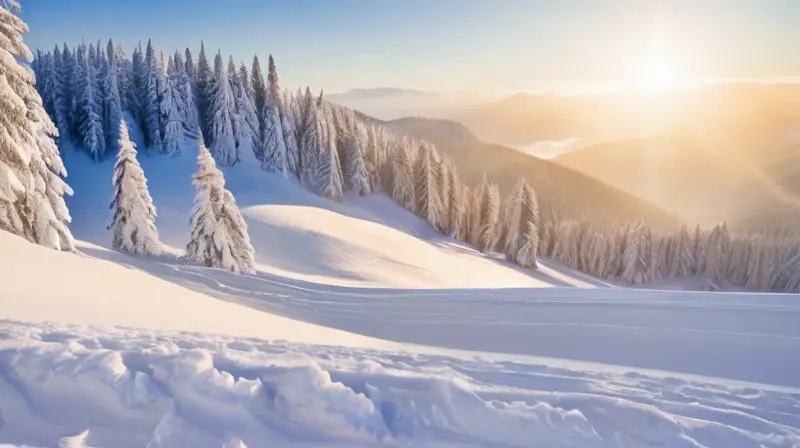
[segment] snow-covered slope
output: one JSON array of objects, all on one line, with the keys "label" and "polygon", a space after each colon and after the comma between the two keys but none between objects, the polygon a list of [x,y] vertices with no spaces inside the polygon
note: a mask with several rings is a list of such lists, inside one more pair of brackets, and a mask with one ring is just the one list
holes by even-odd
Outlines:
[{"label": "snow-covered slope", "polygon": [[[546,287],[556,285],[595,286],[603,284],[547,263],[540,272],[525,270],[505,262],[487,258],[472,248],[435,232],[429,225],[381,194],[364,197],[350,197],[340,204],[323,199],[294,184],[262,171],[251,162],[226,170],[226,182],[246,218],[260,271],[292,278],[337,285],[424,288]],[[188,146],[180,157],[149,156],[140,151],[140,157],[158,213],[157,225],[163,241],[180,253],[188,239],[188,218],[195,192],[190,178],[195,169],[194,149]],[[73,218],[72,230],[76,238],[109,247],[110,233],[105,230],[109,218],[112,160],[97,165],[82,153],[67,151],[64,155],[74,196],[67,201]]]},{"label": "snow-covered slope", "polygon": [[[383,344],[382,342],[336,330],[296,321],[265,313],[255,313],[247,307],[218,300],[182,287],[153,275],[109,261],[120,255],[103,248],[81,242],[78,249],[84,253],[79,255],[50,250],[4,232],[0,232],[0,272],[4,272],[0,291],[0,316],[5,319],[32,321],[46,321],[113,326],[117,325],[181,331],[218,333],[272,339],[289,339],[302,342],[327,341],[332,344],[359,345]],[[165,265],[159,267],[166,272],[171,268]]]},{"label": "snow-covered slope", "polygon": [[[134,257],[108,250],[107,205],[110,194],[110,164],[95,165],[80,153],[65,155],[76,195],[70,202],[78,244],[78,255],[51,251],[0,231],[0,443],[41,447],[66,446],[117,447],[222,447],[241,441],[249,447],[361,446],[504,447],[800,447],[800,302],[790,295],[645,291],[611,287],[548,262],[537,272],[520,271],[434,233],[430,227],[379,194],[333,204],[253,168],[241,167],[228,171],[228,184],[242,206],[258,256],[259,274],[250,276],[184,264],[169,254],[159,259]],[[194,167],[192,154],[174,158],[142,158],[159,214],[160,234],[177,254],[185,242],[193,190],[188,179]]]}]

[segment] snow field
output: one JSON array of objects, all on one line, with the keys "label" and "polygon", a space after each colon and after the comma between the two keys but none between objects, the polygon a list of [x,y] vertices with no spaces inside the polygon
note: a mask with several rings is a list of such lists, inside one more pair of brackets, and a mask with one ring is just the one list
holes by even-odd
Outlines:
[{"label": "snow field", "polygon": [[0,330],[8,336],[0,344],[0,404],[6,424],[0,424],[1,441],[54,447],[60,438],[88,431],[87,446],[142,447],[218,447],[235,436],[249,447],[300,446],[489,446],[607,447],[632,446],[709,447],[792,447],[800,443],[800,405],[796,395],[784,392],[722,386],[718,384],[638,374],[610,374],[515,362],[496,362],[372,349],[337,348],[245,338],[55,324],[26,324],[2,320]]}]

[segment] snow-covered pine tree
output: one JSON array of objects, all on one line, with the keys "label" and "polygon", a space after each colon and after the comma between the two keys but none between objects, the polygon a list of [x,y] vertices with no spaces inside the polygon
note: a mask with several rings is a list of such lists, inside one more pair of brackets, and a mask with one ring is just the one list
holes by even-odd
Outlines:
[{"label": "snow-covered pine tree", "polygon": [[365,133],[362,123],[358,122],[350,111],[349,119],[345,121],[349,127],[349,131],[346,139],[343,153],[345,157],[343,163],[343,174],[347,191],[353,192],[359,195],[366,195],[370,193],[369,176],[364,162],[363,155],[364,151],[362,135]]},{"label": "snow-covered pine tree", "polygon": [[[449,220],[447,227],[447,234],[452,237],[458,238],[463,235],[465,214],[465,210],[462,195],[462,190],[456,170],[455,164],[450,158],[447,162],[449,166],[447,170],[449,190],[448,191],[448,200],[449,210],[448,214]],[[504,250],[505,246],[504,244],[500,251]]]},{"label": "snow-covered pine tree", "polygon": [[96,77],[94,65],[89,62],[88,58],[81,56],[81,67],[80,72],[82,77],[79,86],[80,95],[77,103],[78,105],[79,126],[78,130],[79,134],[82,138],[82,143],[84,148],[95,161],[99,161],[104,156],[106,145],[106,141],[103,128],[101,99],[96,87]]},{"label": "snow-covered pine tree", "polygon": [[177,74],[174,58],[170,58],[168,65],[168,73],[159,73],[160,99],[159,107],[161,118],[161,131],[163,138],[163,153],[175,156],[179,155],[185,139],[185,125],[184,121],[185,115],[183,108],[185,106],[180,87],[180,80]]},{"label": "snow-covered pine tree", "polygon": [[123,108],[119,83],[119,63],[114,50],[113,42],[109,39],[106,50],[108,55],[104,79],[104,130],[107,140],[107,147],[112,150],[119,150],[118,143],[120,141],[119,130],[119,122],[123,120]]},{"label": "snow-covered pine tree", "polygon": [[507,240],[508,244],[505,249],[506,259],[514,262],[522,267],[536,269],[538,265],[537,257],[539,238],[538,232],[539,224],[539,215],[538,202],[534,191],[521,176],[513,193],[512,212],[510,216],[510,222]]},{"label": "snow-covered pine tree", "polygon": [[695,275],[702,275],[705,271],[705,260],[706,258],[705,253],[706,249],[707,235],[704,235],[698,223],[695,228],[693,241],[694,261],[695,259],[694,272]]},{"label": "snow-covered pine tree", "polygon": [[738,238],[731,243],[730,255],[727,258],[727,267],[726,271],[728,280],[734,285],[741,287],[745,287],[747,283],[747,270],[750,263],[750,259],[752,248],[752,241],[748,238]]},{"label": "snow-covered pine tree", "polygon": [[670,237],[667,235],[660,237],[654,237],[651,244],[651,251],[649,259],[648,274],[649,281],[657,281],[666,277],[668,262],[668,254],[671,241]]},{"label": "snow-covered pine tree", "polygon": [[210,94],[208,98],[208,111],[207,115],[208,123],[207,130],[210,142],[209,149],[215,160],[222,166],[233,166],[241,160],[236,144],[233,124],[236,114],[236,107],[227,71],[223,68],[222,55],[218,52],[215,58],[214,69],[214,75],[211,83]]},{"label": "snow-covered pine tree", "polygon": [[204,42],[201,41],[201,49],[198,57],[197,68],[195,73],[196,89],[196,101],[200,126],[203,137],[210,142],[209,133],[209,116],[210,98],[212,93],[215,75],[210,66],[207,58],[204,46]]},{"label": "snow-covered pine tree", "polygon": [[260,130],[259,119],[254,104],[249,81],[246,69],[242,66],[240,70],[237,70],[232,57],[229,58],[228,75],[234,99],[235,111],[235,117],[233,121],[234,135],[238,153],[242,156],[255,156],[260,145]]},{"label": "snow-covered pine tree", "polygon": [[[504,199],[500,196],[499,202],[497,223],[495,227],[495,232],[493,246],[493,251],[497,252],[504,253],[507,242],[508,231],[510,223],[510,217],[513,197],[510,195]],[[541,235],[542,231],[540,229],[540,241],[537,247],[539,254],[542,254],[541,239]]]},{"label": "snow-covered pine tree", "polygon": [[607,247],[607,242],[604,237],[600,232],[593,232],[591,241],[590,274],[600,278],[606,270],[606,264],[608,261]]},{"label": "snow-covered pine tree", "polygon": [[[436,181],[438,189],[438,196],[440,201],[441,211],[440,221],[437,230],[443,234],[447,234],[449,229],[451,220],[450,213],[450,176],[448,171],[450,167],[449,161],[442,156],[437,162],[435,166]],[[497,192],[499,198],[499,189]]]},{"label": "snow-covered pine tree", "polygon": [[340,201],[342,197],[343,187],[343,178],[341,166],[336,145],[337,140],[336,131],[329,109],[322,105],[320,112],[320,121],[325,130],[322,139],[323,148],[319,154],[314,177],[314,185],[318,193],[322,196],[335,201]]},{"label": "snow-covered pine tree", "polygon": [[69,89],[70,81],[65,79],[66,73],[65,74],[67,64],[62,60],[62,52],[57,44],[53,50],[54,78],[54,86],[53,111],[55,123],[58,129],[59,143],[67,140],[70,136],[70,106],[72,99]]},{"label": "snow-covered pine tree", "polygon": [[186,47],[184,54],[184,71],[189,78],[193,85],[196,81],[196,69],[193,58],[190,48]]},{"label": "snow-covered pine tree", "polygon": [[418,216],[424,219],[434,227],[438,227],[441,220],[441,204],[439,196],[439,190],[436,183],[437,179],[434,166],[436,162],[433,149],[430,143],[423,142],[419,148],[414,166],[415,195],[416,205],[415,211]]},{"label": "snow-covered pine tree", "polygon": [[119,148],[114,169],[113,180],[114,196],[110,206],[113,213],[111,222],[108,228],[113,231],[112,247],[123,252],[140,255],[157,255],[161,253],[162,249],[155,223],[156,213],[147,185],[147,180],[137,158],[137,153],[134,143],[130,141],[127,125],[124,120],[119,122],[119,140],[118,144]]},{"label": "snow-covered pine tree", "polygon": [[410,154],[408,141],[404,138],[400,143],[396,152],[393,156],[392,161],[394,169],[393,182],[393,188],[391,194],[394,201],[401,206],[412,212],[416,210],[414,173]]},{"label": "snow-covered pine tree", "polygon": [[686,227],[682,226],[675,241],[674,250],[675,252],[672,258],[672,262],[667,275],[669,277],[689,277],[694,274],[695,258],[695,251],[693,242]]},{"label": "snow-covered pine tree", "polygon": [[705,270],[701,273],[702,277],[702,282],[701,289],[711,291],[720,289],[723,285],[723,257],[725,256],[722,229],[718,224],[713,229],[709,235],[707,243],[705,245],[705,260],[703,264]]},{"label": "snow-covered pine tree", "polygon": [[144,130],[145,124],[145,115],[144,100],[145,96],[144,67],[145,63],[143,50],[140,41],[132,55],[130,80],[131,78],[131,87],[128,93],[128,108],[135,119],[140,129]]},{"label": "snow-covered pine tree", "polygon": [[7,0],[0,7],[0,47],[7,57],[0,58],[0,78],[4,87],[3,93],[0,97],[0,126],[3,130],[0,136],[0,229],[19,235],[32,242],[55,249],[70,250],[74,248],[73,238],[67,227],[70,217],[62,196],[73,193],[60,176],[66,175],[58,149],[52,137],[58,132],[43,107],[41,98],[36,89],[33,74],[18,61],[30,61],[32,56],[21,35],[29,30],[27,26],[15,13],[19,10],[19,4],[14,0]]},{"label": "snow-covered pine tree", "polygon": [[110,38],[106,47],[107,58],[110,62],[113,58],[115,62],[117,88],[120,96],[120,110],[125,111],[129,108],[127,93],[131,87],[130,73],[131,71],[131,61],[127,60],[123,48],[118,44],[115,45]]},{"label": "snow-covered pine tree", "polygon": [[[173,90],[177,96],[177,100],[181,113],[180,119],[183,125],[184,136],[193,139],[200,138],[199,121],[197,107],[195,101],[195,88],[191,77],[187,71],[188,64],[182,58],[180,52],[176,51],[173,58],[174,62],[174,72],[170,77],[169,81],[173,87]],[[190,52],[187,56],[191,57]]]},{"label": "snow-covered pine tree", "polygon": [[261,113],[264,123],[257,153],[258,157],[262,163],[262,168],[266,170],[280,175],[288,179],[294,179],[294,173],[291,172],[288,160],[287,149],[285,145],[284,134],[278,106],[267,100],[264,104],[264,111]]},{"label": "snow-covered pine tree", "polygon": [[652,242],[651,232],[648,226],[642,220],[632,223],[627,235],[627,241],[622,260],[621,279],[633,284],[642,284],[650,282],[649,269]]},{"label": "snow-covered pine tree", "polygon": [[223,174],[216,167],[214,159],[201,140],[197,157],[198,169],[192,179],[197,191],[192,211],[190,240],[187,246],[186,257],[198,265],[223,269],[236,273],[255,274],[254,251],[250,243],[246,224],[235,202],[233,195],[224,188],[225,182]]},{"label": "snow-covered pine tree", "polygon": [[[496,184],[488,183],[484,174],[482,183],[484,187],[479,189],[480,195],[480,200],[476,203],[478,208],[476,212],[477,234],[474,244],[484,253],[488,253],[491,249],[496,238],[495,231],[498,219],[500,202],[499,194],[499,190]],[[537,235],[537,248],[538,246],[538,233]]]},{"label": "snow-covered pine tree", "polygon": [[558,226],[555,230],[555,243],[552,254],[552,258],[573,269],[577,269],[580,255],[579,250],[579,243],[581,231],[580,223],[574,220],[565,220],[560,222]]},{"label": "snow-covered pine tree", "polygon": [[470,232],[468,242],[474,246],[479,247],[480,236],[483,229],[483,219],[482,212],[485,208],[483,203],[486,199],[486,190],[488,187],[488,182],[485,171],[481,180],[476,186],[474,190],[474,198],[471,199],[470,210],[471,213],[469,217],[470,223]]},{"label": "snow-covered pine tree", "polygon": [[280,115],[280,121],[283,133],[284,142],[286,149],[286,165],[293,178],[299,181],[301,178],[301,159],[300,143],[296,137],[296,124],[294,120],[295,115],[289,111],[290,109],[289,103],[291,98],[287,95],[282,99],[283,108],[278,107]]},{"label": "snow-covered pine tree", "polygon": [[324,133],[328,130],[323,127],[322,118],[319,109],[309,87],[307,87],[305,94],[297,99],[300,103],[299,109],[300,113],[299,128],[296,130],[299,136],[298,141],[300,144],[300,162],[301,178],[309,185],[315,185],[314,176],[317,170],[317,166],[318,160],[322,151]]},{"label": "snow-covered pine tree", "polygon": [[800,293],[800,251],[795,256],[790,259],[782,268],[785,278],[785,285],[782,291],[789,293]]},{"label": "snow-covered pine tree", "polygon": [[262,113],[266,111],[265,106],[267,95],[267,86],[266,86],[258,55],[255,55],[253,59],[251,70],[251,82],[254,95],[254,104],[259,114],[260,123],[262,127],[266,124],[266,120]]},{"label": "snow-covered pine tree", "polygon": [[160,150],[163,148],[163,144],[161,132],[162,125],[161,110],[159,98],[159,78],[162,76],[159,61],[157,57],[151,41],[148,39],[145,55],[142,78],[144,119],[143,128],[146,146]]},{"label": "snow-covered pine tree", "polygon": [[[37,56],[33,68],[36,80],[36,86],[42,98],[44,108],[51,117],[55,117],[55,107],[56,99],[59,87],[57,78],[55,72],[54,54],[50,53],[43,54],[37,50]],[[58,52],[58,57],[60,61],[60,52]]]}]

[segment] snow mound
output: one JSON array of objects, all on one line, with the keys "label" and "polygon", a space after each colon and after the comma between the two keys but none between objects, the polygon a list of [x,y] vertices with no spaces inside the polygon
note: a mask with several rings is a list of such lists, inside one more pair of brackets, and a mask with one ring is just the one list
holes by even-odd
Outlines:
[{"label": "snow mound", "polygon": [[238,338],[56,325],[31,325],[0,320],[0,331],[7,336],[0,342],[1,442],[54,447],[65,434],[79,434],[81,446],[148,447],[295,446],[530,446],[532,442],[549,447],[669,446],[674,447],[782,447],[800,444],[800,401],[790,393],[736,388],[674,378],[579,371],[521,363],[497,362],[366,349],[335,348]]},{"label": "snow mound", "polygon": [[[212,297],[194,292],[153,275],[99,258],[103,256],[114,257],[120,254],[81,242],[79,249],[93,253],[95,257],[55,251],[30,243],[19,237],[0,231],[0,270],[3,274],[3,281],[0,285],[0,316],[9,319],[155,328],[199,332],[210,332],[310,342],[327,341],[332,344],[361,345],[383,344],[383,342],[340,331],[296,321],[265,313],[254,312],[246,307],[218,300]],[[166,272],[175,268],[168,265],[153,264]]]},{"label": "snow mound", "polygon": [[[289,278],[333,285],[372,287],[417,288],[466,288],[566,286],[593,287],[605,284],[547,261],[539,272],[525,270],[501,260],[486,257],[469,246],[439,234],[426,223],[381,194],[364,197],[348,197],[340,204],[321,198],[298,186],[246,163],[225,170],[227,188],[233,193],[246,219],[259,271]],[[190,212],[195,193],[190,178],[195,169],[195,147],[186,147],[178,157],[149,156],[145,150],[138,153],[158,212],[157,225],[161,239],[177,253],[182,253],[188,239]],[[105,230],[109,218],[108,206],[111,196],[111,160],[97,164],[82,153],[68,150],[63,154],[75,195],[67,200],[73,220],[71,228],[75,237],[107,248],[110,244],[109,232]]]}]

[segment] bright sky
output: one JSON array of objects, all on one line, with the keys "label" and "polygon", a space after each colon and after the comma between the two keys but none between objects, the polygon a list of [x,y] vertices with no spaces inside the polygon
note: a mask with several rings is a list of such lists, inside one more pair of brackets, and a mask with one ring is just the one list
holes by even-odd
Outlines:
[{"label": "bright sky", "polygon": [[553,89],[564,91],[600,90],[626,83],[643,83],[645,88],[660,88],[692,77],[800,79],[800,0],[340,0],[40,0],[21,0],[24,18],[32,29],[25,41],[33,48],[51,48],[57,42],[104,41],[110,37],[122,42],[128,52],[137,41],[152,38],[157,48],[170,52],[188,46],[197,52],[200,40],[205,40],[207,51],[219,49],[249,63],[254,53],[274,55],[285,86],[310,85],[331,92],[352,88],[386,86],[435,90],[465,89],[488,92]]}]

